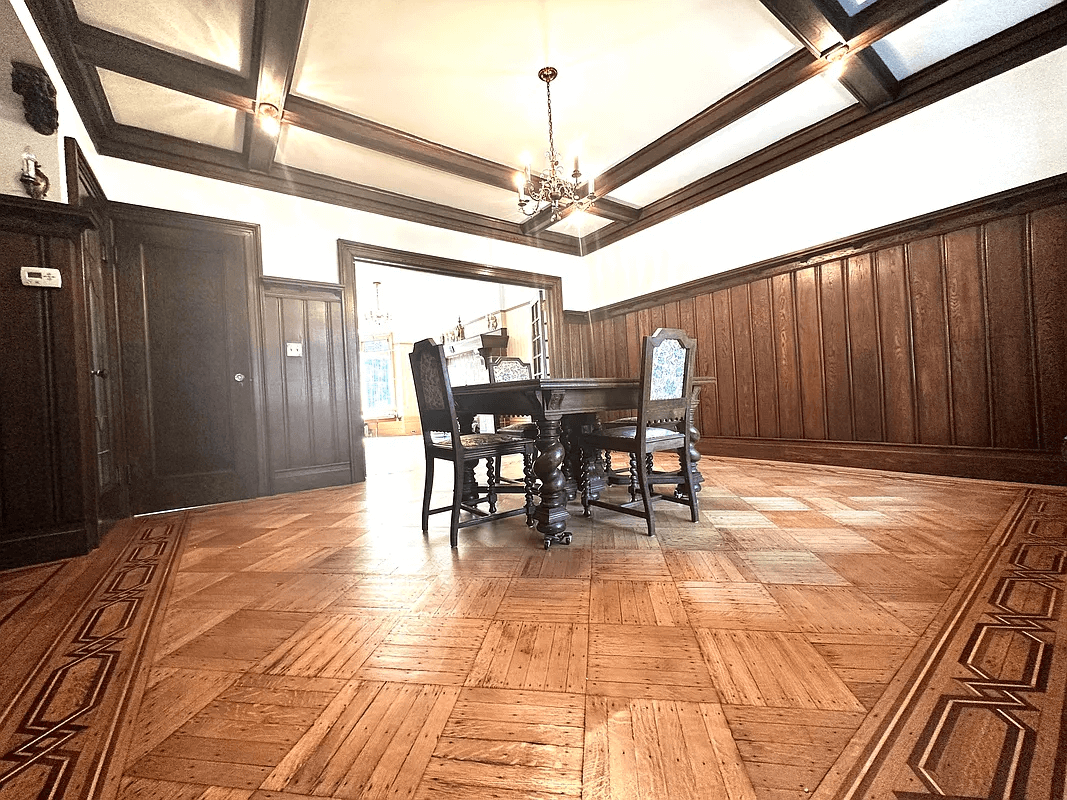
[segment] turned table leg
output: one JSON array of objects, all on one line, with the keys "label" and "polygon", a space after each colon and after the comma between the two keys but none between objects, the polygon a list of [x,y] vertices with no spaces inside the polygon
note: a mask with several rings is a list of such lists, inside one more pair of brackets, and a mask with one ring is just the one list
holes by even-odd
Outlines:
[{"label": "turned table leg", "polygon": [[541,500],[534,513],[538,531],[543,535],[546,550],[552,544],[570,544],[571,534],[566,531],[569,514],[566,508],[567,498],[564,475],[561,468],[565,453],[560,437],[561,425],[559,418],[539,420],[539,436],[537,442],[539,455],[534,464],[534,471],[541,483],[540,492]]}]

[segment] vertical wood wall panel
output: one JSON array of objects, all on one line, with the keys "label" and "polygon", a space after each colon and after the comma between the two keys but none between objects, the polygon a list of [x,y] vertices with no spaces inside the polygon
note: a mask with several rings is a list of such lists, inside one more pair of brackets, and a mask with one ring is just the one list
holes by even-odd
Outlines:
[{"label": "vertical wood wall panel", "polygon": [[720,435],[727,436],[739,435],[735,375],[734,350],[731,321],[730,298],[729,290],[716,292],[712,295],[713,309],[713,326],[716,351],[715,355],[718,395],[718,424]]},{"label": "vertical wood wall panel", "polygon": [[847,441],[853,438],[850,378],[848,363],[848,336],[846,324],[845,297],[842,263],[837,260],[822,265],[819,269],[822,349],[823,353],[827,427],[827,438],[839,441]]},{"label": "vertical wood wall panel", "polygon": [[779,434],[778,405],[778,394],[775,351],[775,333],[772,321],[771,280],[760,280],[750,284],[751,325],[758,428],[757,435],[761,437],[777,438]]},{"label": "vertical wood wall panel", "polygon": [[753,436],[757,435],[756,422],[756,407],[752,345],[751,316],[747,283],[730,289],[730,324],[733,341],[734,374],[736,403],[739,434],[743,436]]},{"label": "vertical wood wall panel", "polygon": [[797,354],[796,325],[794,306],[795,297],[791,274],[775,275],[771,281],[773,305],[773,328],[777,377],[780,436],[787,439],[799,439],[803,437],[802,411]]},{"label": "vertical wood wall panel", "polygon": [[666,300],[636,298],[614,310],[591,311],[592,349],[606,356],[604,376],[636,375],[634,356],[642,336],[663,325],[685,328],[698,342],[697,375],[703,382],[698,424],[710,447],[737,440],[723,451],[795,459],[814,452],[830,463],[877,464],[861,455],[863,449],[834,450],[836,442],[866,443],[872,456],[883,456],[889,467],[991,477],[1067,481],[1059,451],[1067,430],[1067,205],[1062,187],[1012,210],[995,201],[956,224],[931,215],[863,250],[851,252],[842,244],[765,269],[753,267],[749,279],[735,273],[699,282],[688,297],[677,291]]},{"label": "vertical wood wall panel", "polygon": [[872,269],[872,258],[870,253],[848,259],[846,273],[846,290],[848,313],[849,360],[847,367],[851,376],[851,403],[853,411],[854,435],[857,441],[877,442],[883,440],[883,391],[878,319]]},{"label": "vertical wood wall panel", "polygon": [[885,441],[901,443],[912,443],[916,441],[915,395],[910,316],[903,247],[892,247],[875,253],[876,292],[878,299],[885,414]]},{"label": "vertical wood wall panel", "polygon": [[[265,279],[262,314],[264,343],[263,360],[266,385],[267,426],[273,491],[277,493],[351,482],[350,434],[348,411],[348,386],[346,382],[345,335],[339,289],[277,279]],[[286,343],[301,343],[301,356],[287,356]]]},{"label": "vertical wood wall panel", "polygon": [[1026,219],[1020,215],[992,221],[984,226],[984,246],[986,270],[989,356],[992,392],[991,405],[992,426],[995,447],[1030,449],[1038,446],[1035,373],[1033,369],[1032,328],[1030,313],[1029,272],[1027,268]]},{"label": "vertical wood wall panel", "polygon": [[907,262],[911,303],[916,385],[916,392],[920,400],[918,404],[918,441],[923,444],[951,444],[951,416],[949,367],[947,357],[947,325],[942,287],[941,252],[941,237],[931,237],[909,243],[907,250]]},{"label": "vertical wood wall panel", "polygon": [[1036,343],[1040,393],[1041,427],[1041,444],[1044,449],[1053,450],[1060,448],[1067,433],[1067,342],[1064,337],[1067,326],[1067,204],[1038,211],[1031,215],[1031,241]]},{"label": "vertical wood wall panel", "polygon": [[716,379],[715,383],[708,384],[702,388],[699,408],[700,418],[699,428],[704,436],[719,436],[721,432],[718,418],[719,402],[719,386],[717,381],[716,346],[714,332],[714,316],[712,296],[708,294],[701,294],[695,297],[697,353],[697,367],[699,375]]},{"label": "vertical wood wall panel", "polygon": [[980,259],[980,231],[976,226],[945,235],[945,280],[951,355],[953,439],[955,444],[967,446],[991,446],[987,362],[987,346],[985,326],[985,296]]},{"label": "vertical wood wall panel", "polygon": [[795,272],[796,314],[799,357],[803,431],[805,439],[826,439],[825,412],[825,400],[823,384],[823,368],[816,266]]}]

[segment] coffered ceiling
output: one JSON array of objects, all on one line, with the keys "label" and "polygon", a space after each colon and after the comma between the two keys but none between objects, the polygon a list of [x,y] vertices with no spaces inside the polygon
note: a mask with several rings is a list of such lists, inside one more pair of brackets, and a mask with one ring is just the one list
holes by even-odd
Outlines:
[{"label": "coffered ceiling", "polygon": [[[498,0],[26,0],[99,153],[480,235],[579,255],[591,252],[930,103],[1067,44],[1067,2],[1045,0]],[[589,213],[570,214],[554,224],[545,210],[527,218],[518,207],[514,178],[526,153],[535,173],[542,168],[548,140],[545,85],[536,75],[546,65],[560,72],[551,87],[555,140],[567,166],[579,155],[583,178],[594,177],[598,199]],[[281,108],[281,125],[272,130],[254,113],[261,102]]]}]

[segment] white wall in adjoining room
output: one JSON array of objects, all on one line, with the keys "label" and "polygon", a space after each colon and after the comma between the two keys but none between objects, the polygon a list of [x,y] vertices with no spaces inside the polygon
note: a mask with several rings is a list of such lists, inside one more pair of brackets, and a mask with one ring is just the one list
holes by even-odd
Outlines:
[{"label": "white wall in adjoining room", "polygon": [[851,140],[585,257],[581,262],[589,282],[581,303],[568,303],[567,308],[587,310],[824,243],[1067,172],[1067,48],[1063,48]]}]

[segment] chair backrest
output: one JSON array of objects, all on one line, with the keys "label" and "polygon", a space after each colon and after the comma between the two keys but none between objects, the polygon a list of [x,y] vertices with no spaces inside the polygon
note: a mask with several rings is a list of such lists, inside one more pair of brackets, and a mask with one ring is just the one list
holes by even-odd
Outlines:
[{"label": "chair backrest", "polygon": [[532,366],[516,357],[510,356],[504,356],[490,360],[489,367],[489,373],[490,383],[497,383],[532,379]]},{"label": "chair backrest", "polygon": [[696,342],[683,331],[677,329],[659,328],[651,335],[645,337],[643,343],[642,382],[638,419],[643,424],[673,421],[685,422],[688,428]]},{"label": "chair backrest", "polygon": [[458,446],[460,434],[453,396],[443,346],[437,344],[431,339],[425,339],[415,343],[409,357],[411,365],[424,440],[427,445],[433,442],[431,434],[435,432],[447,432],[451,437],[453,446]]}]

